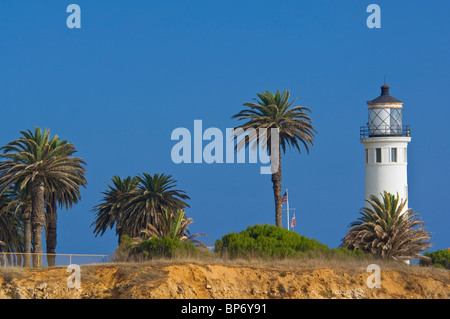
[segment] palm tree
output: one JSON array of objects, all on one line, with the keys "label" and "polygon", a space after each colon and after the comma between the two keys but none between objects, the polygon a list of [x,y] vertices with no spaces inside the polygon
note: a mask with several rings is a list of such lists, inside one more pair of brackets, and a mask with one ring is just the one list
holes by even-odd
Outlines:
[{"label": "palm tree", "polygon": [[[72,205],[77,203],[81,198],[79,186],[86,187],[87,182],[83,174],[79,175],[78,185],[60,185],[58,180],[48,179],[49,184],[45,188],[45,234],[46,242],[47,262],[49,266],[55,266],[55,256],[57,241],[57,205],[59,204],[61,210],[64,206],[67,209],[72,207]],[[29,130],[25,132],[22,132],[24,138],[35,141],[39,145],[43,145],[48,142],[49,134],[42,134],[41,128],[36,127],[34,133]],[[67,144],[67,140],[60,140],[57,136],[53,143],[49,144],[52,149],[60,148],[60,155],[72,156],[76,151],[75,147],[71,144],[66,148],[58,147]]]},{"label": "palm tree", "polygon": [[[45,221],[46,243],[47,261],[49,266],[55,266],[55,254],[57,243],[57,207],[61,208],[69,209],[81,199],[81,196],[79,186],[86,187],[87,182],[84,174],[79,174],[79,177],[75,185],[66,185],[66,188],[62,185],[52,185],[55,181],[53,180],[49,180],[49,184],[45,189]],[[67,156],[71,156],[68,153]]]},{"label": "palm tree", "polygon": [[4,153],[0,155],[4,159],[0,161],[0,195],[4,192],[13,184],[17,184],[21,190],[29,186],[32,206],[31,215],[33,252],[37,254],[33,260],[34,266],[41,266],[42,243],[41,241],[42,233],[42,228],[45,223],[45,212],[44,208],[45,202],[46,186],[48,191],[59,192],[72,190],[85,183],[84,173],[86,172],[83,166],[87,164],[81,158],[68,156],[75,152],[75,147],[70,143],[62,143],[56,135],[50,140],[50,131],[46,129],[42,132],[40,128],[36,126],[34,136],[37,138],[27,138],[31,131],[20,133],[25,136],[11,142],[4,147],[0,148]]},{"label": "palm tree", "polygon": [[181,242],[189,241],[199,246],[205,247],[204,244],[194,238],[204,235],[206,234],[198,233],[191,235],[187,227],[194,222],[192,218],[186,218],[186,214],[184,210],[179,209],[174,212],[168,211],[170,210],[165,210],[161,223],[160,227],[158,228],[148,222],[146,229],[141,230],[141,237],[135,238],[135,242],[139,242],[144,239],[148,239],[154,237],[164,238],[165,237],[175,238],[179,238]]},{"label": "palm tree", "polygon": [[371,207],[361,208],[360,213],[362,216],[350,224],[350,228],[347,234],[343,240],[342,246],[351,249],[360,249],[382,259],[408,260],[420,258],[424,258],[420,253],[432,246],[428,241],[430,238],[430,233],[423,228],[414,228],[425,225],[411,208],[404,210],[407,200],[400,200],[398,194],[395,196],[387,192],[381,194],[381,199],[373,195],[366,201]]},{"label": "palm tree", "polygon": [[[265,142],[256,134],[249,135],[248,138],[242,139],[236,146],[236,151],[240,151],[244,147],[248,147],[251,143],[255,146],[260,143],[267,143],[267,149],[270,155],[273,151],[278,152],[279,158],[279,162],[278,170],[272,174],[272,179],[275,204],[275,218],[276,226],[282,227],[281,177],[281,148],[286,153],[286,145],[297,149],[301,153],[301,146],[302,144],[309,155],[309,146],[313,144],[314,133],[317,133],[311,123],[312,122],[307,112],[312,112],[308,107],[298,106],[291,107],[298,97],[289,103],[290,91],[283,91],[282,95],[278,90],[275,95],[267,91],[257,95],[259,99],[253,99],[258,103],[243,103],[247,108],[232,116],[234,118],[247,121],[234,129],[243,129],[234,138],[236,141],[240,135],[245,134],[245,130],[250,129],[260,130],[267,129],[268,134]],[[278,150],[273,150],[270,141],[270,129],[278,129],[279,137]]]},{"label": "palm tree", "polygon": [[131,191],[125,196],[126,203],[123,212],[118,221],[123,226],[125,226],[130,233],[130,237],[134,237],[138,236],[141,230],[145,228],[148,223],[157,228],[161,228],[162,221],[165,210],[174,211],[188,207],[190,206],[184,201],[190,198],[183,191],[175,189],[176,185],[176,180],[172,179],[172,175],[158,174],[151,175],[145,173],[136,177],[139,184],[135,189]]},{"label": "palm tree", "polygon": [[108,229],[116,225],[116,235],[118,235],[119,244],[122,236],[127,235],[131,238],[139,236],[141,231],[149,223],[160,230],[164,213],[166,209],[171,210],[182,209],[190,206],[184,201],[190,198],[183,191],[174,189],[176,182],[170,175],[158,174],[150,175],[146,173],[133,178],[129,177],[122,179],[116,175],[112,177],[113,186],[107,185],[109,189],[102,193],[104,196],[101,203],[95,206],[91,211],[96,214],[95,221],[90,225],[95,227],[94,231],[95,235],[102,235]]},{"label": "palm tree", "polygon": [[[13,191],[8,191],[0,196],[0,252],[13,253],[13,255],[9,254],[6,256],[10,265],[20,265],[22,258],[21,254],[14,254],[15,253],[23,253],[24,249],[24,232],[25,228],[23,224],[21,213],[17,200],[15,199],[15,195]],[[11,262],[13,258],[15,262]],[[2,265],[3,260],[0,263]]]},{"label": "palm tree", "polygon": [[96,214],[95,221],[90,225],[95,227],[94,232],[95,236],[100,235],[102,236],[107,229],[116,225],[116,235],[118,235],[119,245],[120,243],[120,238],[124,235],[129,235],[129,231],[119,221],[123,212],[128,194],[138,186],[138,181],[135,177],[131,178],[130,175],[122,180],[119,176],[113,176],[111,179],[113,186],[107,185],[109,189],[102,193],[104,196],[101,203],[95,206],[91,211]]},{"label": "palm tree", "polygon": [[[20,226],[20,219],[18,219],[18,216],[10,212],[11,213],[6,213],[0,214],[0,266],[4,266],[4,261],[2,252],[7,252],[6,257],[8,261],[9,265],[18,264],[22,262],[16,261],[16,256],[21,261],[21,255],[13,254],[23,252],[22,244],[23,236],[22,230]],[[12,260],[13,258],[15,261],[14,263]]]},{"label": "palm tree", "polygon": [[[0,196],[0,216],[3,212],[4,219],[8,214],[15,222],[9,224],[14,227],[12,233],[16,235],[8,240],[14,243],[13,245],[17,247],[17,243],[20,243],[21,248],[14,251],[25,254],[23,260],[24,260],[23,267],[31,267],[31,219],[31,198],[28,190],[26,189],[20,190],[14,185],[11,189]],[[21,231],[14,229],[17,227],[21,227]],[[4,221],[6,223],[5,218]]]}]

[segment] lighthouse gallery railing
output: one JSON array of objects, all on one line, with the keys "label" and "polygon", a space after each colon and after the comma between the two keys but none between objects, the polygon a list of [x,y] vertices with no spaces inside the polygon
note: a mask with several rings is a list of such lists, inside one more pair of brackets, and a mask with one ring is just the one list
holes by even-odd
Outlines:
[{"label": "lighthouse gallery railing", "polygon": [[402,126],[400,131],[400,127],[392,128],[394,127],[386,127],[385,130],[380,130],[380,128],[371,129],[367,126],[364,126],[360,127],[360,138],[379,137],[391,136],[395,136],[410,137],[411,135],[411,129],[410,125],[406,125]]}]

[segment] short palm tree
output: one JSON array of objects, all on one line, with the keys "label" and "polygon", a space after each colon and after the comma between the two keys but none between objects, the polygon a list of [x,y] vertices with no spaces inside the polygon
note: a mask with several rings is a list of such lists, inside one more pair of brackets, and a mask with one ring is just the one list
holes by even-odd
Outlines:
[{"label": "short palm tree", "polygon": [[[279,157],[279,166],[275,173],[272,174],[272,179],[275,204],[275,222],[278,227],[282,227],[281,174],[281,148],[284,154],[287,146],[296,148],[300,154],[301,150],[300,144],[304,146],[305,150],[309,153],[309,146],[313,146],[314,133],[317,133],[311,123],[312,122],[308,114],[311,110],[308,107],[298,106],[291,107],[298,97],[289,103],[290,91],[284,91],[280,94],[279,90],[275,95],[267,91],[257,95],[259,99],[255,99],[256,103],[243,103],[247,108],[232,116],[240,121],[243,120],[247,122],[235,128],[240,128],[244,131],[248,129],[267,129],[267,138],[266,142],[262,141],[257,135],[249,135],[249,137],[241,140],[237,145],[236,150],[238,151],[244,147],[248,147],[251,143],[267,143],[267,148],[269,155],[274,151],[278,151]],[[273,150],[270,141],[270,129],[278,129],[279,137],[278,150]],[[235,137],[236,140],[242,134],[238,134]]]},{"label": "short palm tree", "polygon": [[116,233],[120,244],[120,239],[122,235],[130,235],[125,225],[123,225],[119,222],[125,206],[128,195],[131,191],[136,189],[139,181],[134,177],[132,178],[129,176],[123,179],[118,176],[114,176],[111,178],[112,186],[107,184],[108,190],[102,193],[104,196],[101,203],[95,206],[91,211],[96,214],[95,220],[91,226],[95,226],[94,231],[95,236],[99,235],[102,236],[107,229],[112,228],[116,225]]},{"label": "short palm tree", "polygon": [[31,211],[32,207],[31,202],[31,198],[27,189],[18,190],[14,185],[10,190],[0,196],[3,200],[0,200],[0,217],[11,217],[15,220],[15,224],[9,224],[15,227],[20,226],[21,230],[14,230],[12,233],[16,235],[9,239],[17,248],[17,243],[20,242],[21,249],[15,249],[14,252],[24,253],[24,259],[23,267],[31,267],[31,255],[30,257],[31,249]]},{"label": "short palm tree", "polygon": [[181,242],[189,241],[199,246],[204,247],[204,244],[194,238],[204,235],[206,234],[198,233],[191,235],[187,227],[194,222],[192,218],[186,218],[186,214],[184,210],[179,209],[174,212],[170,212],[169,210],[165,210],[163,217],[161,220],[161,224],[159,228],[157,228],[153,225],[149,223],[146,229],[141,230],[141,237],[135,239],[135,241],[140,241],[144,239],[148,239],[154,237],[164,238],[165,237],[175,238],[179,238]]},{"label": "short palm tree", "polygon": [[16,255],[15,253],[19,253],[23,252],[22,246],[23,236],[22,227],[19,226],[20,221],[17,216],[12,213],[5,213],[0,215],[0,266],[4,266],[4,256],[1,252],[7,252],[6,257],[10,265],[17,264],[12,262],[12,259],[18,258],[21,259],[21,254]]},{"label": "short palm tree", "polygon": [[0,164],[0,194],[6,191],[14,184],[18,185],[19,189],[29,188],[32,206],[31,215],[33,251],[36,255],[33,260],[34,266],[41,266],[42,262],[42,228],[45,224],[45,198],[46,190],[55,192],[72,190],[86,183],[85,176],[85,162],[81,158],[68,156],[75,152],[75,147],[70,143],[61,143],[58,136],[50,137],[50,131],[46,129],[42,132],[40,128],[36,126],[34,135],[36,139],[28,136],[32,132],[20,132],[23,136],[1,148],[2,152]]},{"label": "short palm tree", "polygon": [[[24,252],[24,228],[21,211],[15,196],[14,192],[10,191],[0,196],[0,252],[7,252],[6,258],[7,258],[10,265],[21,265],[22,256],[19,254]],[[0,265],[4,262],[0,259]]]},{"label": "short palm tree", "polygon": [[107,229],[116,226],[116,235],[118,235],[119,244],[122,236],[127,235],[131,238],[140,236],[140,232],[149,224],[161,230],[165,210],[173,210],[182,209],[190,206],[184,201],[190,198],[183,191],[174,189],[176,182],[170,175],[158,174],[150,175],[145,173],[132,178],[130,177],[123,179],[117,176],[112,177],[113,186],[108,185],[108,190],[103,195],[102,202],[94,207],[91,211],[96,214],[95,220],[91,226],[95,226],[94,231],[95,235],[103,235]]},{"label": "short palm tree", "polygon": [[189,198],[184,191],[175,189],[176,185],[176,180],[172,179],[172,175],[158,174],[151,175],[145,173],[136,177],[139,184],[136,188],[128,193],[126,197],[126,204],[118,222],[122,225],[127,228],[130,233],[131,237],[139,236],[141,230],[145,228],[148,223],[157,228],[161,228],[165,210],[174,211],[178,209],[183,209],[190,206],[186,202]]},{"label": "short palm tree", "polygon": [[363,207],[360,212],[362,216],[356,221],[350,224],[350,228],[347,234],[343,240],[342,246],[351,249],[358,249],[371,254],[378,258],[387,259],[403,260],[405,261],[413,259],[424,258],[420,253],[432,246],[428,241],[430,238],[430,233],[423,228],[415,228],[418,226],[424,226],[425,224],[411,208],[404,210],[407,200],[400,200],[398,194],[395,196],[385,191],[379,198],[374,195],[370,196],[370,200],[366,200],[370,207]]}]

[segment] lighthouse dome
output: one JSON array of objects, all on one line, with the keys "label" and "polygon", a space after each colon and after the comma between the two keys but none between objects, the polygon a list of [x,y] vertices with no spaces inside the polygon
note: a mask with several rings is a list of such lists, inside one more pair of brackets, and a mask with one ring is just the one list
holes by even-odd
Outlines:
[{"label": "lighthouse dome", "polygon": [[386,84],[384,84],[381,88],[381,95],[378,97],[368,102],[368,104],[376,104],[395,103],[403,103],[403,102],[390,95],[390,91],[389,93],[390,87]]}]

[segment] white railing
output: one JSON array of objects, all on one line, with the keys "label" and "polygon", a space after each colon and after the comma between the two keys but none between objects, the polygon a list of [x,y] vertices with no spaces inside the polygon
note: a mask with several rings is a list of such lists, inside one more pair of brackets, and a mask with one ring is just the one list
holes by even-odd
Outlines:
[{"label": "white railing", "polygon": [[42,267],[55,266],[67,266],[73,264],[81,265],[86,264],[105,263],[110,261],[112,255],[88,254],[60,254],[38,253],[20,253],[0,252],[0,267],[32,267],[35,260],[40,257]]}]

